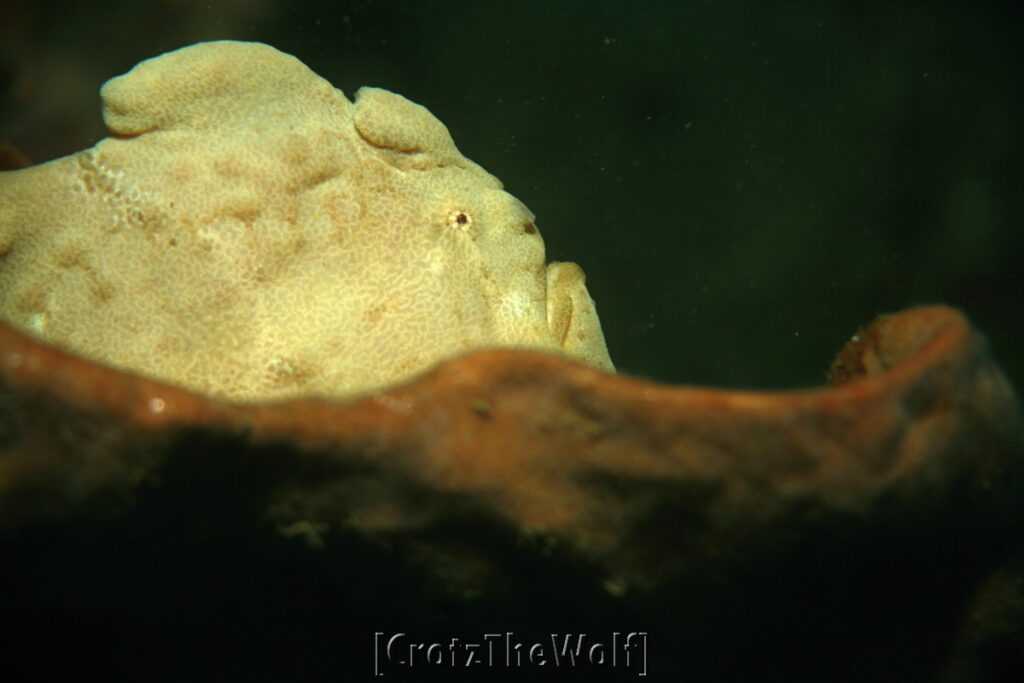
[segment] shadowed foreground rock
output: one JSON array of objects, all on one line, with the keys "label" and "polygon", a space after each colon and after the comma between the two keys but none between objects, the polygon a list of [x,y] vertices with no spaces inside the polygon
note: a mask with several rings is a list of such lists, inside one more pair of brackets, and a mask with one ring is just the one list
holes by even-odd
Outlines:
[{"label": "shadowed foreground rock", "polygon": [[951,308],[928,307],[880,317],[850,342],[833,363],[828,388],[793,392],[740,392],[669,386],[605,374],[551,355],[506,351],[475,353],[445,364],[413,383],[347,404],[305,401],[253,407],[219,402],[80,360],[5,328],[0,333],[2,390],[0,484],[5,618],[27,644],[44,644],[58,655],[41,665],[149,679],[153,673],[241,680],[314,680],[373,674],[375,631],[444,644],[445,665],[408,670],[385,662],[385,675],[412,680],[483,675],[450,667],[450,637],[483,643],[485,634],[511,632],[523,645],[523,666],[505,668],[504,640],[498,641],[491,678],[570,680],[624,679],[638,673],[635,663],[571,668],[525,664],[530,643],[544,642],[551,660],[550,634],[573,632],[610,643],[614,632],[646,632],[648,669],[656,679],[775,681],[1007,681],[1024,663],[1024,570],[1020,521],[1024,512],[1024,443],[1018,402],[980,336]]}]

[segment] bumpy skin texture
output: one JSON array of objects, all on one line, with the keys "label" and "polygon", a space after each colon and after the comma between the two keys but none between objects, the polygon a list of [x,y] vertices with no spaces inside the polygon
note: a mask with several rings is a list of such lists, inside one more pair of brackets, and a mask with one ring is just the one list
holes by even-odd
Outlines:
[{"label": "bumpy skin texture", "polygon": [[543,243],[527,207],[503,190],[499,181],[460,154],[443,124],[422,107],[383,89],[361,88],[353,102],[294,58],[261,44],[224,41],[195,45],[148,60],[102,86],[104,118],[112,136],[88,150],[43,165],[0,174],[0,310],[11,323],[52,343],[97,360],[218,396],[251,402],[311,395],[350,396],[409,378],[445,358],[480,347],[522,347],[564,352],[598,368],[613,369],[581,269],[570,263],[545,264]]}]

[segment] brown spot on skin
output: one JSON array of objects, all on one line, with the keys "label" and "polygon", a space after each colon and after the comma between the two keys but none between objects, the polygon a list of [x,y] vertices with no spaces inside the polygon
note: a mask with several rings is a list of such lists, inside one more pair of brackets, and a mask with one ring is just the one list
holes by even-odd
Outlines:
[{"label": "brown spot on skin", "polygon": [[58,267],[68,269],[76,267],[85,267],[84,254],[84,249],[76,246],[71,246],[58,253],[54,261]]},{"label": "brown spot on skin", "polygon": [[13,251],[16,240],[15,239],[11,239],[6,242],[0,245],[0,262],[6,259]]},{"label": "brown spot on skin", "polygon": [[258,207],[242,207],[227,214],[250,226],[258,219],[261,212]]},{"label": "brown spot on skin", "polygon": [[389,303],[383,302],[365,310],[362,317],[365,322],[372,323],[379,323],[391,307]]},{"label": "brown spot on skin", "polygon": [[46,294],[47,288],[43,286],[27,287],[15,301],[13,308],[14,312],[22,316],[32,315],[44,311],[46,307]]},{"label": "brown spot on skin", "polygon": [[116,293],[116,289],[111,283],[91,277],[90,293],[99,303],[105,303],[112,299]]},{"label": "brown spot on skin", "polygon": [[226,179],[242,176],[245,172],[244,166],[234,159],[230,158],[223,158],[215,160],[212,164],[215,172],[222,177]]},{"label": "brown spot on skin", "polygon": [[313,154],[310,141],[301,136],[293,134],[287,137],[281,145],[281,156],[285,163],[297,166],[303,166]]},{"label": "brown spot on skin", "polygon": [[290,245],[291,249],[290,249],[292,256],[300,253],[307,247],[307,240],[305,236],[301,235],[296,235],[291,241]]},{"label": "brown spot on skin", "polygon": [[531,222],[523,223],[523,229],[524,233],[533,235],[537,233],[537,229],[535,225]]}]

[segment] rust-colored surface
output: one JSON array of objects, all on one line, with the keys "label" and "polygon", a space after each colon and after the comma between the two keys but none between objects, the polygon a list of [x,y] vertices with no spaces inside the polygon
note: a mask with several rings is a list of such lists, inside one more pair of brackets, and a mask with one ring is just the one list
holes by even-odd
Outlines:
[{"label": "rust-colored surface", "polygon": [[[850,595],[869,594],[890,561],[894,587],[951,577],[929,604],[943,605],[948,622],[919,611],[915,591],[892,588],[907,606],[884,600],[867,613],[901,631],[919,617],[940,631],[902,657],[918,680],[984,680],[994,667],[976,653],[994,647],[977,621],[960,623],[958,614],[972,603],[992,611],[991,585],[1012,586],[1006,563],[1016,556],[1022,503],[1022,428],[1018,400],[979,336],[958,312],[937,305],[879,317],[839,353],[825,388],[791,392],[741,392],[670,386],[602,373],[551,355],[506,351],[481,352],[450,361],[409,385],[347,403],[303,401],[261,406],[231,405],[83,361],[6,328],[0,331],[0,369],[3,374],[0,470],[0,520],[8,529],[80,518],[129,516],[141,481],[150,491],[170,461],[187,460],[182,433],[214,440],[206,459],[230,452],[228,470],[245,479],[247,454],[264,473],[260,508],[280,529],[326,549],[348,534],[386,543],[402,560],[439,579],[442,592],[472,597],[509,589],[524,578],[508,561],[508,551],[534,557],[551,582],[590,582],[609,599],[647,595],[650,620],[674,613],[681,636],[716,609],[701,600],[725,588],[708,588],[716,575],[736,582],[734,595],[763,595],[742,582],[766,581],[782,592],[833,580],[837,566],[850,569]],[[470,534],[455,539],[437,531],[462,524],[498,529],[500,550]],[[830,618],[853,620],[853,607],[834,595]],[[728,604],[719,608],[739,621],[752,615],[746,608]],[[818,564],[833,576],[807,574]],[[843,622],[822,628],[865,628]],[[944,557],[953,567],[937,574]],[[800,608],[817,613],[813,599]]]}]

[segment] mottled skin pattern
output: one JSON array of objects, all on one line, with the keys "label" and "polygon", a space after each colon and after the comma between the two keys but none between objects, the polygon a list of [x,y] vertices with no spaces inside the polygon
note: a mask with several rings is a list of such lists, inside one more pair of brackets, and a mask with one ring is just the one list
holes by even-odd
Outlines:
[{"label": "mottled skin pattern", "polygon": [[613,369],[581,269],[570,263],[545,264],[543,243],[531,212],[488,173],[459,153],[444,125],[422,107],[384,89],[362,88],[353,102],[292,57],[261,44],[224,41],[195,45],[151,59],[105,84],[101,93],[110,137],[81,153],[0,176],[0,314],[19,328],[87,357],[221,397],[254,401],[313,395],[348,396],[407,379],[445,358],[481,347],[526,347],[562,352],[602,369]]}]

